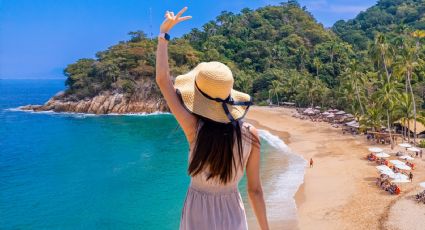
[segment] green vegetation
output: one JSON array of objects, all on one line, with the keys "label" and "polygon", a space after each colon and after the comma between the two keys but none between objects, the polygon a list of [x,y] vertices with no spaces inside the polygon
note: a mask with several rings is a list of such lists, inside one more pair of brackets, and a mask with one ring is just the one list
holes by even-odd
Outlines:
[{"label": "green vegetation", "polygon": [[400,32],[407,30],[425,30],[425,0],[379,0],[377,4],[364,12],[361,12],[355,19],[349,20],[346,22],[342,20],[336,22],[332,29],[335,33],[345,41],[353,45],[356,49],[365,50],[374,39],[377,34],[382,33],[388,34],[391,37],[398,36]]},{"label": "green vegetation", "polygon": [[[343,109],[354,114],[366,126],[378,129],[383,125],[390,128],[394,122],[412,120],[423,121],[423,113],[425,94],[425,48],[424,44],[425,32],[420,29],[425,29],[425,0],[381,0],[375,5],[348,22],[338,21],[330,30],[326,29],[295,1],[292,0],[277,6],[267,6],[256,10],[244,9],[238,14],[223,12],[214,20],[207,23],[200,29],[194,29],[189,33],[170,42],[169,51],[171,71],[173,76],[186,72],[202,61],[220,61],[227,64],[233,71],[235,78],[235,87],[254,96],[255,101],[259,104],[294,102],[299,106],[318,106]],[[68,78],[66,97],[75,100],[94,96],[106,90],[125,94],[130,97],[138,97],[142,99],[153,95],[160,96],[159,92],[154,82],[154,75],[156,39],[147,38],[143,31],[130,32],[131,39],[111,47],[107,50],[97,53],[96,59],[82,59],[66,68],[65,73]]]}]

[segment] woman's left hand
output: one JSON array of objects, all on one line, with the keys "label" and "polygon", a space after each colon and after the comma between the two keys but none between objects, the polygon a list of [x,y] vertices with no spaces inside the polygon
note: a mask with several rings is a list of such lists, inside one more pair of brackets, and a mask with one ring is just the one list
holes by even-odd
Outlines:
[{"label": "woman's left hand", "polygon": [[185,7],[176,15],[174,15],[174,12],[169,12],[168,10],[165,14],[165,19],[161,25],[160,30],[161,33],[167,33],[177,24],[181,22],[192,18],[191,16],[187,16],[181,17],[183,13],[187,10],[187,7]]}]

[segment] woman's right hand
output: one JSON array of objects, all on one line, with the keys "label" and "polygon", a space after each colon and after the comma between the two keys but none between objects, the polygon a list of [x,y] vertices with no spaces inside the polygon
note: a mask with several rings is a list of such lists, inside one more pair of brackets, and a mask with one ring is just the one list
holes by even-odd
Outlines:
[{"label": "woman's right hand", "polygon": [[187,16],[181,17],[183,13],[187,10],[187,7],[185,7],[176,15],[174,15],[174,12],[169,12],[168,10],[165,14],[165,19],[161,25],[160,28],[160,32],[163,33],[167,33],[177,24],[181,22],[192,18],[191,16]]}]

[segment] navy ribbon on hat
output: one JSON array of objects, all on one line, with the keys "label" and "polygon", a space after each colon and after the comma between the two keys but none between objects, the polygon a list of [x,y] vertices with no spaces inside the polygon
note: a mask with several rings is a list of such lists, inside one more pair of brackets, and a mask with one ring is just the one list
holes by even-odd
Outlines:
[{"label": "navy ribbon on hat", "polygon": [[[239,120],[243,118],[246,114],[250,106],[253,104],[252,97],[250,97],[250,101],[234,101],[230,94],[226,99],[216,98],[214,98],[210,96],[204,92],[200,89],[195,80],[195,85],[196,87],[202,95],[211,100],[213,100],[222,104],[223,109],[226,115],[233,125],[235,126],[237,125]],[[244,113],[240,118],[236,119],[232,116],[227,106],[227,104],[237,106],[247,106]]]}]

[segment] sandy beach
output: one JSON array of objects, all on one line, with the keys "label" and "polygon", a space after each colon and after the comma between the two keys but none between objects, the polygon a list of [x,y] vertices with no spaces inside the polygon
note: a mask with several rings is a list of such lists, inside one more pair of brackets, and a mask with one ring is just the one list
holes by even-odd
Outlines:
[{"label": "sandy beach", "polygon": [[298,222],[297,227],[284,225],[277,223],[272,223],[272,229],[422,229],[425,224],[425,205],[416,203],[413,196],[421,190],[417,183],[425,181],[425,161],[419,158],[413,161],[417,166],[413,172],[414,176],[413,183],[407,183],[401,184],[402,191],[400,195],[392,195],[376,186],[375,181],[378,176],[375,163],[367,161],[365,157],[368,153],[368,148],[374,146],[382,148],[389,153],[395,153],[400,147],[391,150],[389,145],[379,145],[367,141],[363,135],[342,134],[340,129],[332,127],[329,123],[321,122],[314,122],[291,117],[295,113],[295,109],[260,107],[253,106],[246,119],[261,129],[265,129],[281,138],[295,152],[307,160],[314,158],[314,168],[306,168],[304,183],[299,189],[295,197],[297,208]]}]

